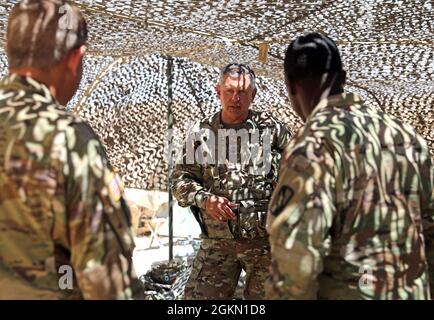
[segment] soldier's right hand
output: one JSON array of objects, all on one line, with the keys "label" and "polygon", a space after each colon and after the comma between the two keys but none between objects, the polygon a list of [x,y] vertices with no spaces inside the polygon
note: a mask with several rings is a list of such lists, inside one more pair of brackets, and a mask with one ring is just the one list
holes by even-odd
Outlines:
[{"label": "soldier's right hand", "polygon": [[216,220],[221,222],[225,222],[228,220],[235,220],[235,215],[231,209],[237,206],[236,204],[230,202],[227,198],[213,195],[207,199],[206,206],[206,212],[212,217]]}]

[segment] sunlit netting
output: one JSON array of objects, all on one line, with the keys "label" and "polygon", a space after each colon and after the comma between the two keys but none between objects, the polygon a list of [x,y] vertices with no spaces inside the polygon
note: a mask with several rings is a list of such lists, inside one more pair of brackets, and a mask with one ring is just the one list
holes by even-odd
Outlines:
[{"label": "sunlit netting", "polygon": [[[119,169],[125,183],[128,187],[165,190],[167,186],[167,157],[164,149],[168,127],[168,96],[167,59],[157,55],[131,58],[120,62],[108,72],[104,78],[88,97],[82,95],[75,99],[81,102],[74,110],[87,120],[99,135],[113,164]],[[187,128],[196,120],[212,114],[220,108],[216,96],[215,87],[218,77],[218,70],[183,59],[178,58],[173,61],[173,98],[172,109],[177,138],[183,137]],[[282,81],[261,78],[257,79],[259,92],[253,107],[259,110],[268,110],[294,128],[299,124],[299,120],[290,108],[284,108],[288,105]]]},{"label": "sunlit netting", "polygon": [[[167,186],[167,157],[165,147],[168,135],[168,96],[167,59],[157,55],[131,58],[119,61],[87,97],[80,96],[75,99],[80,101],[74,111],[78,113],[91,124],[100,137],[113,164],[119,169],[125,183],[128,187],[165,190]],[[216,96],[215,89],[219,73],[215,68],[198,64],[185,59],[176,58],[173,63],[173,94],[172,109],[177,142],[183,139],[186,131],[194,122],[219,110],[219,103]],[[258,94],[253,105],[253,109],[268,111],[295,131],[301,125],[300,120],[289,106],[282,81],[257,77]],[[357,88],[349,88],[349,90],[358,91],[373,104],[379,106],[369,94]],[[87,66],[91,60],[102,58],[87,58]]]},{"label": "sunlit netting", "polygon": [[[167,158],[164,147],[167,136],[168,120],[167,59],[158,55],[151,56],[120,59],[96,56],[87,56],[84,66],[85,72],[80,89],[68,107],[85,119],[93,127],[105,146],[110,160],[119,171],[126,185],[133,188],[167,190]],[[185,59],[176,58],[173,63],[173,101],[172,108],[177,138],[183,138],[186,130],[198,119],[212,114],[220,109],[215,90],[219,73],[215,68],[198,64]],[[257,110],[268,110],[295,131],[300,125],[300,121],[288,104],[285,89],[282,81],[258,77],[257,81],[258,93],[253,106]],[[0,54],[1,72],[3,76],[6,71],[5,54]]]},{"label": "sunlit netting", "polygon": [[[150,54],[158,52],[174,56],[184,56],[201,63],[219,66],[234,60],[251,63],[257,72],[273,78],[281,76],[281,57],[289,40],[306,31],[321,31],[335,39],[344,53],[346,64],[351,71],[351,80],[371,79],[384,80],[391,78],[404,81],[410,73],[420,80],[433,81],[433,54],[434,8],[432,0],[408,0],[404,1],[390,0],[307,0],[275,1],[253,0],[248,1],[230,0],[211,1],[129,0],[75,0],[88,18],[90,30],[90,50],[92,54],[117,56]],[[6,14],[17,0],[5,0],[0,5],[0,40],[5,38]],[[266,63],[258,62],[258,49],[265,41],[270,44],[270,60]]]},{"label": "sunlit netting", "polygon": [[[292,128],[296,128],[300,123],[289,107],[282,80],[282,60],[286,46],[295,36],[310,31],[318,31],[328,34],[338,43],[348,75],[348,91],[359,91],[368,102],[397,116],[414,126],[429,142],[434,150],[434,92],[434,1],[414,0],[401,1],[391,0],[343,0],[323,1],[309,0],[287,1],[249,1],[227,0],[218,1],[102,0],[82,0],[76,2],[87,16],[90,31],[89,54],[85,66],[86,72],[80,91],[69,106],[90,122],[102,140],[113,163],[120,171],[126,184],[131,187],[165,190],[167,183],[167,163],[164,157],[163,147],[167,125],[167,61],[163,56],[186,57],[174,60],[173,108],[175,125],[184,134],[184,128],[194,120],[216,111],[218,107],[214,87],[217,77],[216,68],[231,62],[242,62],[250,64],[258,75],[264,76],[259,79],[259,94],[254,108],[269,110]],[[7,14],[16,0],[0,2],[0,42],[4,42]],[[268,60],[259,59],[259,49],[268,47]],[[0,73],[4,73],[4,56],[0,55]]]}]

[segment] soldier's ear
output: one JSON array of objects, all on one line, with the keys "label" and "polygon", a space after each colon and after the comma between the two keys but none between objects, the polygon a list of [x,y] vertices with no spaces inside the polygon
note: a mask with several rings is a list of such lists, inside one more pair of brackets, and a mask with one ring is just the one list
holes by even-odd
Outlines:
[{"label": "soldier's ear", "polygon": [[83,45],[78,48],[71,50],[67,57],[67,68],[75,75],[77,75],[80,69],[81,64],[83,58],[86,51],[86,46]]},{"label": "soldier's ear", "polygon": [[341,73],[341,83],[343,87],[346,83],[346,80],[347,74],[345,70],[342,70]]},{"label": "soldier's ear", "polygon": [[221,89],[220,84],[217,84],[216,86],[216,90],[217,96],[220,101],[221,98]]},{"label": "soldier's ear", "polygon": [[286,84],[288,93],[290,93],[292,95],[296,95],[297,91],[297,83],[295,79],[293,78],[289,78],[288,80],[287,78]]},{"label": "soldier's ear", "polygon": [[295,95],[295,85],[293,79],[291,79],[285,76],[285,85],[288,96]]},{"label": "soldier's ear", "polygon": [[253,102],[256,96],[257,92],[257,89],[256,86],[253,90],[252,94],[252,98],[251,101]]}]

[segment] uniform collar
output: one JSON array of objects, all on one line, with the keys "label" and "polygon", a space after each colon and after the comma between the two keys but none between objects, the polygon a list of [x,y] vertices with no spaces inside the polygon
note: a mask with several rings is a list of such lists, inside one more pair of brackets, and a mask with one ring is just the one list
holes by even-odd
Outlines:
[{"label": "uniform collar", "polygon": [[2,79],[0,83],[0,87],[4,88],[8,88],[20,91],[22,90],[27,94],[39,95],[42,99],[43,102],[48,103],[53,103],[58,104],[57,100],[55,99],[46,85],[28,76],[24,76],[15,74],[11,74]]},{"label": "uniform collar", "polygon": [[356,93],[340,93],[342,94],[338,94],[330,96],[329,97],[324,99],[319,102],[310,115],[307,120],[309,120],[315,116],[319,111],[326,107],[338,107],[352,105],[357,104],[361,104],[363,103],[363,99]]},{"label": "uniform collar", "polygon": [[254,115],[254,111],[250,109],[249,112],[247,119],[243,122],[238,124],[224,124],[221,119],[221,115],[222,111],[217,112],[214,116],[213,122],[217,125],[218,128],[225,128],[225,129],[229,128],[233,128],[237,129],[246,127],[251,128],[249,127],[254,127],[251,123],[253,122],[252,119]]}]

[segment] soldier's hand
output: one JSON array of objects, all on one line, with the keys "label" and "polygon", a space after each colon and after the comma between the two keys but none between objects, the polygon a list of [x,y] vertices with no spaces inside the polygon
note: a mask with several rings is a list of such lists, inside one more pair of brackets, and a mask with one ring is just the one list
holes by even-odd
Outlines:
[{"label": "soldier's hand", "polygon": [[221,222],[225,222],[228,220],[235,220],[235,214],[233,213],[231,208],[235,208],[237,205],[231,202],[226,198],[213,195],[208,198],[206,204],[206,212],[212,217],[216,220]]}]

